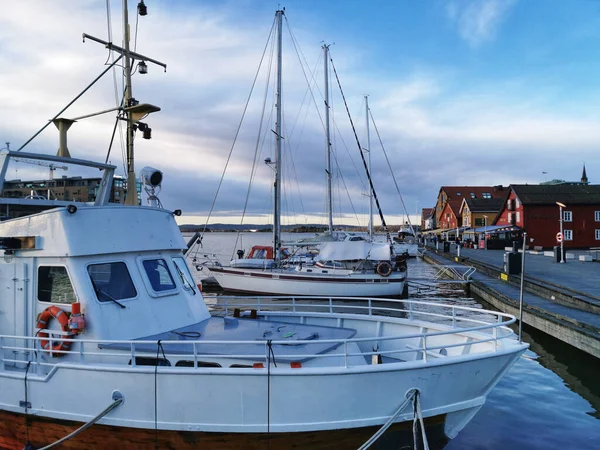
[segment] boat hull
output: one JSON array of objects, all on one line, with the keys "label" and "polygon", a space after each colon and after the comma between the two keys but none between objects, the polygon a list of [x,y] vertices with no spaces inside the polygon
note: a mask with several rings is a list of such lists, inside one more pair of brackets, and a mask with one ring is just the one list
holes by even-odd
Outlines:
[{"label": "boat hull", "polygon": [[[344,429],[313,432],[285,433],[213,433],[190,431],[156,430],[102,425],[95,425],[62,444],[60,448],[77,450],[104,449],[166,449],[181,450],[194,449],[223,450],[227,449],[262,450],[267,448],[303,450],[336,449],[357,449],[380,428],[375,426],[352,429]],[[24,414],[0,411],[0,450],[22,450],[29,436],[29,442],[37,449],[54,442],[79,428],[81,424],[77,422],[51,419],[29,415],[27,419],[28,425]],[[376,449],[398,448],[402,444],[413,447],[412,421],[393,425],[371,448]],[[448,439],[443,432],[447,416],[442,415],[425,419],[426,434],[431,449],[441,449],[447,444]]]},{"label": "boat hull", "polygon": [[372,274],[330,277],[303,273],[252,270],[247,270],[240,268],[215,267],[210,269],[211,274],[223,289],[234,292],[257,293],[275,295],[325,296],[330,297],[351,295],[357,297],[397,297],[403,294],[406,281],[405,271],[398,274],[394,273],[388,277],[373,277]]}]

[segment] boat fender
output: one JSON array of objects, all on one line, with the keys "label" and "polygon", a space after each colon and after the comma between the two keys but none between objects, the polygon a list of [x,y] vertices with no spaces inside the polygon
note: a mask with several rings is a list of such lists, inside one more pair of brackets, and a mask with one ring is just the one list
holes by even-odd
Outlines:
[{"label": "boat fender", "polygon": [[392,271],[392,267],[391,264],[385,261],[381,261],[377,266],[376,270],[377,274],[382,275],[380,276],[386,277],[390,275]]},{"label": "boat fender", "polygon": [[[52,318],[55,318],[59,323],[63,332],[69,332],[69,319],[67,313],[58,307],[56,306],[50,306],[39,314],[36,327],[40,329],[38,333],[39,337],[44,338],[39,342],[43,350],[50,350],[49,333],[42,331],[47,329],[49,323]],[[51,350],[55,352],[60,351],[68,351],[71,346],[71,342],[63,341],[55,342],[52,346]],[[58,353],[54,356],[62,356],[62,353]]]}]

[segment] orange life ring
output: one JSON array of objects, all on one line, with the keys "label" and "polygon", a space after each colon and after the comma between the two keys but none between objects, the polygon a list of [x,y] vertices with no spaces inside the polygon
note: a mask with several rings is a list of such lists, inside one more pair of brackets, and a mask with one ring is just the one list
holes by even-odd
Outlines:
[{"label": "orange life ring", "polygon": [[[47,329],[49,323],[52,318],[55,318],[59,323],[63,332],[69,332],[69,318],[66,312],[56,306],[50,306],[39,314],[36,327],[42,330]],[[62,351],[68,351],[71,346],[71,342],[61,341],[56,343],[52,346],[51,350],[55,352]],[[47,339],[43,339],[40,343],[43,350],[50,350],[50,341]],[[40,338],[49,338],[49,333],[40,331],[38,334]],[[62,356],[64,353],[58,353],[54,356]]]},{"label": "orange life ring", "polygon": [[390,275],[392,271],[392,267],[391,264],[385,261],[383,261],[378,264],[376,269],[377,273],[378,274],[384,277],[386,277]]}]

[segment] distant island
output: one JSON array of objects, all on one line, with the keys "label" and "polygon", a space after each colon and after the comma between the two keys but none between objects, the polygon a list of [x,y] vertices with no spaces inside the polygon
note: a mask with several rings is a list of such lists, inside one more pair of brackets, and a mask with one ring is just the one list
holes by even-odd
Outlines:
[{"label": "distant island", "polygon": [[[267,225],[249,224],[245,225],[227,224],[208,224],[205,231],[206,232],[272,232],[272,225]],[[321,233],[327,230],[327,226],[316,224],[309,224],[301,225],[297,224],[295,225],[286,225],[282,226],[282,231],[294,233]],[[187,224],[179,225],[181,232],[191,233],[196,232],[201,232],[205,229],[205,225]],[[336,225],[334,229],[339,230],[361,232],[368,232],[367,227],[363,227],[348,225]],[[387,227],[390,232],[397,232],[404,226],[400,225],[391,225]],[[375,232],[382,232],[381,227],[376,227]],[[415,230],[419,231],[421,226],[415,226]]]}]

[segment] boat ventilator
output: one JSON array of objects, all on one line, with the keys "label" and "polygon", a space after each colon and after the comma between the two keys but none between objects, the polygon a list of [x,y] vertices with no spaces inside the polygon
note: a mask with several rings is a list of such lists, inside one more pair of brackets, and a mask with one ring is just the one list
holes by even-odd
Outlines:
[{"label": "boat ventilator", "polygon": [[417,440],[418,438],[418,426],[420,425],[422,436],[422,441],[424,450],[429,450],[421,408],[420,401],[420,394],[419,390],[415,388],[408,391],[405,399],[394,413],[379,430],[364,443],[358,450],[365,450],[371,447],[387,430],[394,422],[400,414],[412,401],[414,418],[413,419],[413,438],[415,450],[418,448]]},{"label": "boat ventilator", "polygon": [[[112,393],[113,402],[106,408],[96,416],[73,432],[62,438],[50,444],[37,450],[47,450],[59,445],[68,440],[80,434],[84,431],[89,428],[101,419],[108,414],[114,409],[124,403],[124,398],[120,391],[116,390]],[[29,450],[33,450],[35,449],[30,442],[27,442],[25,448]]]}]

